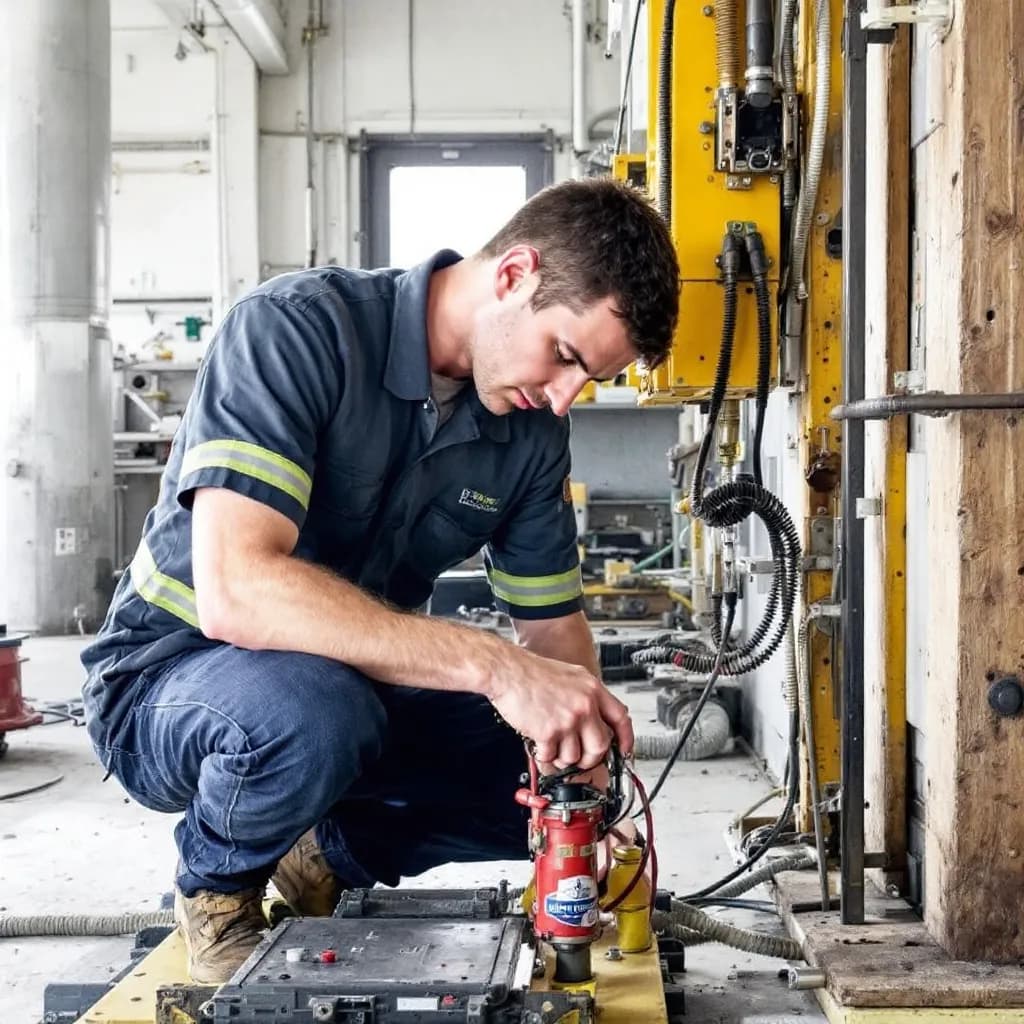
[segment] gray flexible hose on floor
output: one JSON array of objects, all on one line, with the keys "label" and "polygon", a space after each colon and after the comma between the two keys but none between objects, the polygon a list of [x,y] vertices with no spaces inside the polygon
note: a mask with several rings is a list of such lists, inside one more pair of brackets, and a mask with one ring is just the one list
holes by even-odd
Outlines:
[{"label": "gray flexible hose on floor", "polygon": [[747,892],[762,882],[771,880],[778,874],[785,871],[809,869],[816,866],[816,858],[808,854],[798,854],[791,857],[781,858],[772,861],[756,871],[741,877],[732,883],[714,892],[716,898],[732,898]]},{"label": "gray flexible hose on floor", "polygon": [[[680,759],[688,761],[701,760],[715,755],[722,751],[731,735],[728,713],[722,704],[710,699],[703,709],[680,754]],[[672,754],[679,739],[680,733],[678,728],[672,732],[636,736],[634,744],[635,758],[653,760],[668,758]],[[683,706],[677,717],[677,726],[688,717],[693,706],[692,702]]]},{"label": "gray flexible hose on floor", "polygon": [[712,941],[707,935],[693,929],[673,923],[668,914],[664,912],[656,911],[652,917],[652,927],[659,933],[681,941],[687,947],[708,943]]},{"label": "gray flexible hose on floor", "polygon": [[674,925],[700,932],[710,940],[747,952],[793,960],[803,959],[802,951],[799,943],[787,937],[767,935],[734,926],[719,920],[688,904],[673,899],[670,913],[656,912],[652,917],[652,926],[658,932],[670,925]]},{"label": "gray flexible hose on floor", "polygon": [[174,925],[173,910],[162,910],[142,913],[130,913],[106,916],[100,915],[56,915],[0,916],[0,938],[51,937],[55,936],[76,937],[114,936],[133,934],[147,927]]}]

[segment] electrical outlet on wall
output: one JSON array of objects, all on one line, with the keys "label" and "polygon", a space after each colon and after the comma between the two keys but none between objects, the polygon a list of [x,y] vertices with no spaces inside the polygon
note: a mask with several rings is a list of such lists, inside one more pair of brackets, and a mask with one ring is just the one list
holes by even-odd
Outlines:
[{"label": "electrical outlet on wall", "polygon": [[56,528],[55,535],[55,555],[59,556],[75,554],[77,550],[77,533],[76,528],[68,527]]}]

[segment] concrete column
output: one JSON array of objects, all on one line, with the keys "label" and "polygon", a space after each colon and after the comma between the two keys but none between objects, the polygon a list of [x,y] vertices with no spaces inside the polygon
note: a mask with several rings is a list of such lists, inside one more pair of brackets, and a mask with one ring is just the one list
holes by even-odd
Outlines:
[{"label": "concrete column", "polygon": [[0,619],[13,627],[55,633],[94,628],[102,618],[112,585],[113,505],[111,418],[111,350],[109,337],[110,41],[109,0],[37,0],[0,5],[0,458]]}]

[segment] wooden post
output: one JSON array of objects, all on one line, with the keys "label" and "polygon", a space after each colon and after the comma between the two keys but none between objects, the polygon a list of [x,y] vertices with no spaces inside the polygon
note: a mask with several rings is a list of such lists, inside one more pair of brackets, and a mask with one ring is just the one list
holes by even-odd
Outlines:
[{"label": "wooden post", "polygon": [[[1018,413],[979,412],[930,421],[926,437],[929,484],[927,525],[932,581],[928,621],[926,923],[937,940],[956,958],[1014,960],[1024,957],[1024,912],[1020,903],[1024,878],[1024,716],[1001,718],[986,703],[991,682],[1004,674],[1024,675],[1024,433]],[[957,4],[952,30],[941,43],[932,32],[918,31],[929,62],[928,96],[935,130],[918,147],[918,205],[925,257],[925,320],[927,387],[950,392],[999,392],[1024,390],[1024,233],[1024,75],[1024,5],[1018,0],[971,0]]]}]

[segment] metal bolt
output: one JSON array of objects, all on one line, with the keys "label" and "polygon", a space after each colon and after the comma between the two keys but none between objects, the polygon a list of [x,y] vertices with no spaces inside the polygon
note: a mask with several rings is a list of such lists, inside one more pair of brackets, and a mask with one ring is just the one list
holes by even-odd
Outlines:
[{"label": "metal bolt", "polygon": [[702,134],[711,134],[714,127],[712,123],[706,120],[700,122],[698,126],[698,131]]},{"label": "metal bolt", "polygon": [[714,7],[710,5],[706,5],[702,8],[702,12],[705,16],[709,17],[713,16],[714,12]]},{"label": "metal bolt", "polygon": [[619,947],[612,946],[605,952],[605,958],[610,961],[619,961],[623,959],[623,955]]}]

